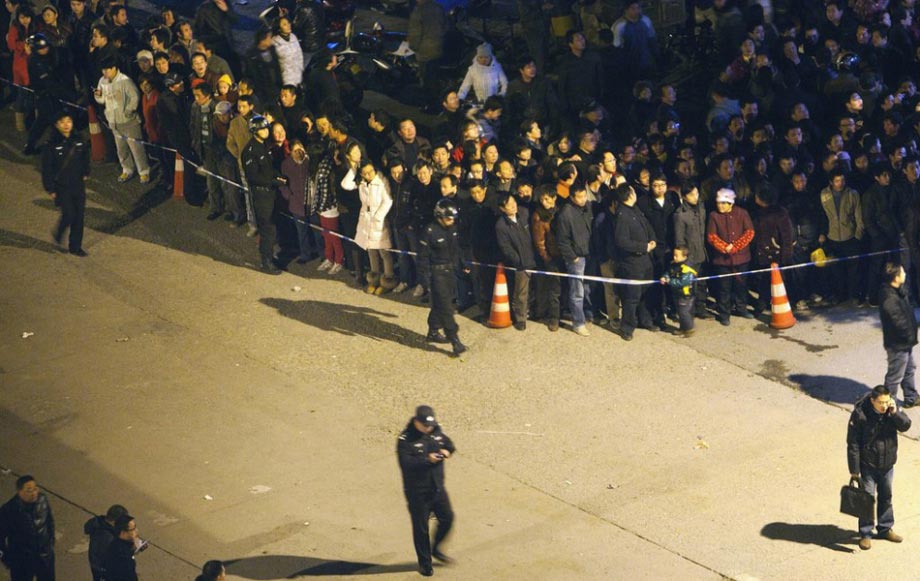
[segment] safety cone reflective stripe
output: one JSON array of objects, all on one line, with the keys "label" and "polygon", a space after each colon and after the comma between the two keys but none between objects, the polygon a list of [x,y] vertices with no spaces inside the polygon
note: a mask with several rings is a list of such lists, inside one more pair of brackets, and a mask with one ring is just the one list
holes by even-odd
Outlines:
[{"label": "safety cone reflective stripe", "polygon": [[178,152],[176,152],[175,157],[174,186],[173,185],[174,198],[184,198],[184,163],[182,158]]},{"label": "safety cone reflective stripe", "polygon": [[508,294],[508,287],[503,265],[499,264],[497,268],[492,302],[490,316],[488,323],[489,328],[506,328],[512,325],[510,313],[510,304]]},{"label": "safety cone reflective stripe", "polygon": [[88,105],[88,119],[91,147],[91,160],[95,162],[101,162],[105,161],[107,154],[107,150],[105,140],[93,105]]},{"label": "safety cone reflective stripe", "polygon": [[792,311],[778,265],[775,263],[771,263],[771,302],[772,318],[770,326],[775,329],[786,329],[795,325],[796,321]]}]

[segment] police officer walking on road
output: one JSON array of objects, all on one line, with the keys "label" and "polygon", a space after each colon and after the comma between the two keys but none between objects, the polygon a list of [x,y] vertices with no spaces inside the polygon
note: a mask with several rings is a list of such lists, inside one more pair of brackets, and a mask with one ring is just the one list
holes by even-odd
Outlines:
[{"label": "police officer walking on road", "polygon": [[431,308],[428,319],[429,329],[426,340],[433,343],[452,344],[453,356],[458,356],[468,349],[458,338],[458,327],[454,315],[458,269],[468,272],[462,264],[456,220],[458,215],[458,208],[452,200],[444,198],[437,200],[434,211],[435,220],[426,227],[419,241],[418,266],[422,280],[430,280]]},{"label": "police officer walking on road", "polygon": [[[418,406],[415,414],[398,438],[397,453],[413,529],[413,538],[419,564],[419,573],[424,576],[433,576],[432,557],[444,563],[450,563],[451,559],[440,550],[440,546],[450,531],[454,516],[444,484],[444,461],[452,456],[456,449],[449,437],[443,433],[435,418],[434,411],[429,405]],[[439,521],[432,547],[429,530],[429,519],[432,511]]]},{"label": "police officer walking on road", "polygon": [[273,217],[276,195],[276,186],[280,183],[286,183],[286,179],[275,170],[266,141],[269,137],[271,124],[264,116],[255,115],[249,122],[249,130],[253,138],[242,151],[241,160],[252,196],[256,223],[259,236],[259,250],[261,258],[261,268],[263,272],[277,276],[281,271],[275,263],[274,250],[276,235]]},{"label": "police officer walking on road", "polygon": [[902,542],[903,538],[892,530],[894,519],[892,503],[893,469],[897,460],[898,432],[905,432],[911,427],[911,420],[905,412],[899,409],[888,388],[883,385],[879,385],[856,403],[849,422],[847,437],[847,457],[851,480],[861,480],[867,492],[877,495],[877,521],[859,519],[860,550],[870,550],[873,527],[877,532],[877,537],[896,543]]},{"label": "police officer walking on road", "polygon": [[49,140],[42,153],[42,178],[43,186],[61,210],[61,216],[57,226],[52,231],[52,237],[57,244],[61,243],[64,231],[70,229],[68,247],[70,254],[84,258],[87,254],[82,248],[86,199],[85,182],[90,172],[90,147],[88,142],[78,134],[74,133],[74,123],[70,114],[63,112],[58,114],[55,123],[55,132]]}]

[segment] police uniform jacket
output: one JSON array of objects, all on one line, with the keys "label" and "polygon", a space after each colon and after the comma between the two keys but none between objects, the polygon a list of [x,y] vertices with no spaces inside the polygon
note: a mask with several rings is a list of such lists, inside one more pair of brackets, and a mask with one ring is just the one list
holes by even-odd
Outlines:
[{"label": "police uniform jacket", "polygon": [[430,272],[433,267],[450,267],[455,273],[457,269],[462,269],[462,258],[460,250],[459,231],[455,224],[448,228],[443,226],[435,219],[424,229],[419,239],[418,269],[423,280],[430,280]]},{"label": "police uniform jacket", "polygon": [[422,433],[415,428],[414,424],[411,420],[398,438],[397,451],[399,463],[403,478],[404,490],[407,497],[417,494],[442,492],[444,488],[444,469],[443,462],[431,463],[428,458],[428,453],[436,453],[441,449],[447,449],[452,455],[456,450],[451,440],[438,426],[429,434]]},{"label": "police uniform jacket", "polygon": [[243,150],[241,158],[247,181],[250,187],[255,188],[272,188],[276,183],[277,178],[279,177],[274,168],[270,151],[265,142],[261,143],[256,139],[251,139]]},{"label": "police uniform jacket", "polygon": [[72,133],[70,137],[65,139],[61,133],[55,130],[42,154],[42,181],[44,189],[49,193],[83,192],[84,177],[89,177],[90,169],[90,147],[87,141],[76,133]]},{"label": "police uniform jacket", "polygon": [[48,499],[44,493],[39,493],[37,501],[31,504],[23,502],[17,494],[0,508],[0,549],[3,553],[3,561],[9,565],[20,563],[26,563],[35,558],[46,560],[52,558],[55,539],[55,523]]}]

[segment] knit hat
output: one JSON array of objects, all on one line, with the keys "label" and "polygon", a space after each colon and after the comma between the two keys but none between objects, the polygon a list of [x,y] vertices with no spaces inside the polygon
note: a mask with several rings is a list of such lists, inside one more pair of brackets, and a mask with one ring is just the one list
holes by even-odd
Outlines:
[{"label": "knit hat", "polygon": [[136,60],[139,61],[145,59],[153,62],[154,58],[152,52],[148,50],[140,50],[136,55]]},{"label": "knit hat", "polygon": [[725,202],[733,204],[735,203],[736,195],[734,191],[730,189],[726,188],[722,188],[717,191],[716,196],[716,203],[721,203]]},{"label": "knit hat", "polygon": [[58,14],[58,10],[55,6],[51,4],[47,4],[42,8],[41,12],[42,14],[46,11],[50,10],[54,12],[56,14]]},{"label": "knit hat", "polygon": [[476,53],[476,57],[487,56],[485,57],[493,58],[492,46],[488,43],[481,43],[477,48]]},{"label": "knit hat", "polygon": [[232,86],[233,84],[232,78],[227,74],[222,74],[218,79],[217,84],[225,83],[228,85]]}]

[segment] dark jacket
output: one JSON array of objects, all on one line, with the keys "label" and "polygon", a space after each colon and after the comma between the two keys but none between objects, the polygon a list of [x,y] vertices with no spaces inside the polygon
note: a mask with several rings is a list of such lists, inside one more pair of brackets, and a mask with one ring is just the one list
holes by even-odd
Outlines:
[{"label": "dark jacket", "polygon": [[266,143],[261,143],[256,139],[252,139],[244,149],[241,156],[241,160],[247,182],[252,188],[272,188],[277,184],[279,175],[274,168],[270,151]]},{"label": "dark jacket", "polygon": [[280,62],[275,48],[273,44],[265,52],[267,60],[263,59],[263,51],[259,50],[257,46],[253,46],[246,54],[244,64],[244,74],[253,80],[253,89],[263,103],[269,103],[274,102],[280,92],[282,85],[282,78]]},{"label": "dark jacket", "polygon": [[3,561],[9,565],[28,562],[37,558],[46,561],[53,559],[55,536],[55,523],[48,499],[44,493],[39,493],[37,501],[31,504],[23,502],[18,495],[14,496],[0,508],[0,549],[3,553]]},{"label": "dark jacket", "polygon": [[688,248],[688,262],[692,265],[698,266],[707,261],[706,242],[705,244],[707,213],[702,203],[698,203],[695,207],[688,204],[683,204],[673,213],[674,242],[675,246],[684,246]]},{"label": "dark jacket", "polygon": [[539,205],[532,214],[531,223],[531,228],[533,241],[537,254],[545,265],[561,257],[561,253],[559,249],[555,234],[552,227],[555,220],[556,208],[546,209]]},{"label": "dark jacket", "polygon": [[783,265],[791,264],[794,240],[792,223],[787,210],[778,206],[772,206],[767,208],[757,208],[753,222],[755,233],[752,244],[755,263],[760,266],[768,266],[774,262]]},{"label": "dark jacket", "polygon": [[323,47],[325,40],[326,27],[325,22],[325,16],[322,2],[313,1],[309,2],[299,2],[293,17],[292,27],[296,34],[303,50],[307,52],[317,52]]},{"label": "dark jacket", "polygon": [[166,144],[178,150],[182,156],[188,158],[192,157],[191,118],[191,103],[188,97],[183,93],[177,95],[167,88],[159,96],[156,108],[161,127],[166,136]]},{"label": "dark jacket", "polygon": [[502,214],[496,222],[495,227],[496,237],[503,262],[508,266],[519,269],[532,269],[536,268],[531,231],[527,209],[518,207],[516,221],[512,221],[507,215]]},{"label": "dark jacket", "polygon": [[881,286],[879,297],[879,307],[880,317],[883,333],[883,344],[885,348],[900,351],[910,351],[918,342],[917,321],[912,307],[909,302],[907,289],[904,284],[899,288],[895,288],[886,283]]},{"label": "dark jacket", "polygon": [[410,47],[414,52],[418,62],[425,63],[439,59],[443,56],[444,39],[448,29],[448,21],[443,7],[436,0],[428,0],[422,3],[418,3],[409,16],[407,39]]},{"label": "dark jacket", "polygon": [[42,181],[44,188],[48,193],[83,192],[84,188],[84,178],[90,175],[90,144],[77,133],[72,133],[69,139],[65,139],[56,129],[42,153]]},{"label": "dark jacket", "polygon": [[589,101],[598,99],[602,96],[604,78],[602,62],[598,55],[590,49],[586,49],[580,58],[570,52],[566,53],[559,61],[558,71],[561,106],[563,110],[572,113],[576,113]]},{"label": "dark jacket", "polygon": [[440,196],[439,186],[433,178],[427,186],[421,183],[418,179],[413,177],[409,186],[411,191],[410,196],[411,203],[412,223],[413,229],[417,232],[421,232],[433,219],[435,206]]},{"label": "dark jacket", "polygon": [[104,560],[105,581],[138,581],[136,570],[136,563],[134,555],[134,542],[122,540],[116,537],[110,544],[106,552]]},{"label": "dark jacket", "polygon": [[654,239],[654,231],[646,218],[638,209],[621,204],[617,210],[616,226],[614,230],[614,242],[615,258],[618,273],[623,273],[623,276],[638,276],[639,271],[651,273],[652,264],[647,244]]},{"label": "dark jacket", "polygon": [[608,209],[604,209],[595,216],[592,227],[591,246],[591,256],[599,263],[615,260],[615,249],[614,242],[616,222],[616,214],[612,214]]},{"label": "dark jacket", "polygon": [[659,205],[652,195],[642,197],[637,200],[636,207],[645,215],[655,232],[656,252],[668,252],[673,242],[673,214],[681,204],[673,192],[666,192],[663,204]]},{"label": "dark jacket", "polygon": [[862,194],[861,205],[864,226],[870,237],[870,241],[881,247],[896,244],[898,240],[898,227],[892,212],[896,210],[890,205],[894,195],[892,186],[885,186],[875,183]]},{"label": "dark jacket", "polygon": [[849,422],[847,434],[847,460],[850,474],[860,474],[864,466],[883,472],[890,470],[897,462],[898,432],[906,432],[911,427],[911,418],[902,410],[892,414],[880,414],[875,411],[869,393],[856,403]]},{"label": "dark jacket", "polygon": [[470,249],[471,255],[475,260],[488,263],[494,263],[499,260],[497,248],[495,224],[497,215],[494,206],[487,197],[482,203],[478,203],[471,199],[461,202],[460,213],[460,244],[462,249]]},{"label": "dark jacket", "polygon": [[428,453],[436,453],[441,449],[445,449],[454,454],[455,448],[451,440],[438,426],[429,434],[421,433],[415,427],[411,420],[398,438],[397,447],[397,452],[399,464],[402,474],[405,493],[407,497],[420,494],[435,494],[444,490],[444,469],[443,462],[431,463],[428,458]]},{"label": "dark jacket", "polygon": [[279,189],[284,199],[288,201],[288,210],[295,216],[301,218],[305,217],[305,208],[311,207],[314,190],[314,185],[310,174],[309,161],[298,163],[289,155],[281,164],[281,173],[288,180],[288,184],[280,184]]},{"label": "dark jacket", "polygon": [[554,224],[557,242],[562,256],[566,263],[574,262],[576,258],[589,256],[593,216],[590,208],[587,203],[585,206],[579,207],[572,203],[564,205],[558,213]]},{"label": "dark jacket", "polygon": [[90,518],[84,525],[84,533],[89,536],[89,549],[88,554],[91,570],[95,573],[101,573],[105,571],[104,566],[105,559],[109,546],[116,537],[113,527],[107,522],[104,515],[100,515]]}]

